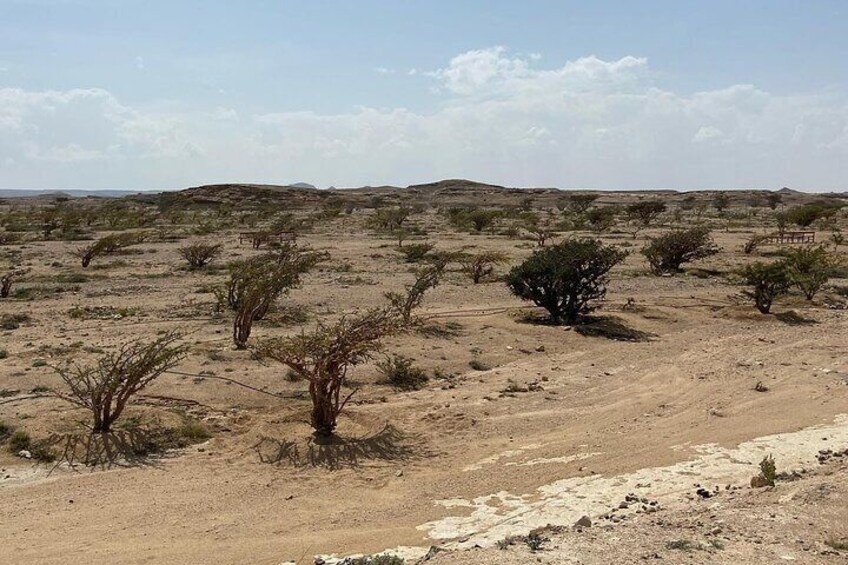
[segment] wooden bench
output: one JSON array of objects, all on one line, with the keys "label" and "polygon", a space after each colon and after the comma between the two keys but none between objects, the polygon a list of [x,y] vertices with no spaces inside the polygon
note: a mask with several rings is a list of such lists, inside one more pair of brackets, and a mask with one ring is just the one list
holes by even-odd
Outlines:
[{"label": "wooden bench", "polygon": [[796,231],[794,232],[785,232],[771,235],[766,238],[766,243],[773,244],[794,244],[815,243],[815,231]]},{"label": "wooden bench", "polygon": [[265,243],[275,243],[282,244],[286,242],[296,242],[297,238],[297,234],[293,232],[278,232],[257,231],[253,232],[240,232],[239,237],[239,244],[246,242],[250,242],[253,248],[258,248]]}]

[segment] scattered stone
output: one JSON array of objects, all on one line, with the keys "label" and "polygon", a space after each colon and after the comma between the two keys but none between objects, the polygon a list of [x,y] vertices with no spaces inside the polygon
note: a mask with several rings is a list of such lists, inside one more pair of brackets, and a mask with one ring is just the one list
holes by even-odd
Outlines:
[{"label": "scattered stone", "polygon": [[592,521],[589,516],[583,515],[575,524],[576,527],[591,527],[592,525]]}]

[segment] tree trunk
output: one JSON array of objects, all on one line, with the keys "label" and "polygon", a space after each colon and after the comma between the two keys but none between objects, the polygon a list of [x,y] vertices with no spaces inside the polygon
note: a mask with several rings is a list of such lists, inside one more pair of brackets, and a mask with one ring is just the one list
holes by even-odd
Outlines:
[{"label": "tree trunk", "polygon": [[315,436],[328,437],[333,435],[336,424],[337,413],[332,396],[320,387],[312,385],[310,389],[313,405],[311,416],[311,424],[314,430]]},{"label": "tree trunk", "polygon": [[237,349],[245,349],[247,345],[247,341],[250,335],[253,321],[253,310],[243,306],[235,315],[233,326],[233,339]]}]

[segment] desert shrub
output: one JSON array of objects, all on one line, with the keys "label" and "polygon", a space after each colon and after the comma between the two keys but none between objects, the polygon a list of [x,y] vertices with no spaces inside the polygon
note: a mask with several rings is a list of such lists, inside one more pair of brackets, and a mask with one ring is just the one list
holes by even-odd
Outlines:
[{"label": "desert shrub", "polygon": [[221,305],[225,304],[235,311],[233,326],[233,339],[237,348],[244,349],[251,332],[253,322],[264,318],[271,306],[280,296],[299,284],[301,276],[325,256],[308,250],[301,249],[294,245],[287,245],[274,252],[232,263],[229,268],[230,274],[229,280],[216,290],[216,294]]},{"label": "desert shrub", "polygon": [[741,277],[745,284],[752,287],[748,290],[744,291],[744,295],[753,299],[756,307],[761,313],[769,313],[771,306],[776,299],[788,292],[792,284],[786,264],[782,261],[767,263],[757,262],[744,268],[741,272]]},{"label": "desert shrub", "polygon": [[0,360],[6,359],[8,357],[8,353],[6,349],[0,349]]},{"label": "desert shrub", "polygon": [[730,202],[730,197],[727,193],[723,192],[719,192],[713,197],[712,204],[713,206],[719,214],[722,214],[727,207],[729,206]]},{"label": "desert shrub", "polygon": [[401,293],[395,292],[388,292],[384,295],[388,300],[392,309],[400,318],[405,325],[413,324],[412,313],[422,304],[425,293],[439,284],[445,268],[445,262],[438,262],[416,272],[416,279],[413,284],[405,288],[405,292]]},{"label": "desert shrub", "polygon": [[446,213],[448,219],[451,224],[458,229],[466,229],[470,228],[479,233],[485,229],[493,225],[496,220],[501,216],[501,212],[494,210],[488,210],[473,208],[467,208],[455,207],[447,210]]},{"label": "desert shrub", "polygon": [[129,246],[138,244],[144,241],[147,235],[142,232],[125,232],[127,233],[114,234],[105,236],[86,246],[75,251],[73,254],[81,259],[81,266],[84,268],[88,267],[94,258],[104,254],[110,254]]},{"label": "desert shrub", "polygon": [[775,461],[772,455],[765,456],[759,464],[760,472],[760,476],[768,486],[775,486],[776,476],[776,466]]},{"label": "desert shrub", "polygon": [[220,254],[222,247],[220,244],[210,244],[201,242],[191,244],[181,247],[177,250],[180,256],[184,258],[192,269],[199,269],[203,268],[211,262],[214,258]]},{"label": "desert shrub", "polygon": [[17,243],[22,240],[18,233],[7,231],[0,231],[0,246],[9,245]]},{"label": "desert shrub", "polygon": [[748,255],[754,253],[768,238],[767,236],[759,235],[753,235],[744,243],[742,249],[744,254]]},{"label": "desert shrub", "polygon": [[14,330],[19,328],[22,323],[29,322],[31,318],[28,314],[20,313],[13,314],[6,314],[0,315],[0,329],[7,330]]},{"label": "desert shrub", "polygon": [[840,230],[836,230],[830,234],[830,241],[834,247],[834,251],[838,251],[839,247],[845,244],[845,236]]},{"label": "desert shrub", "polygon": [[405,207],[399,207],[397,208],[383,208],[377,209],[375,213],[368,221],[368,225],[372,228],[378,231],[385,231],[391,233],[395,233],[395,231],[401,229],[406,221],[412,213],[412,209]]},{"label": "desert shrub", "polygon": [[261,356],[273,359],[285,365],[309,382],[309,391],[312,402],[311,424],[317,436],[325,437],[333,434],[337,424],[337,418],[356,390],[343,396],[340,391],[345,384],[349,369],[370,359],[382,346],[382,339],[403,330],[404,325],[392,308],[370,310],[363,314],[343,317],[333,325],[320,323],[314,331],[289,337],[273,338],[260,341],[254,351]]},{"label": "desert shrub", "polygon": [[815,247],[805,247],[789,250],[786,254],[785,262],[791,281],[804,295],[807,300],[812,300],[817,293],[827,282],[832,275],[838,262],[836,258],[831,256],[822,245]]},{"label": "desert shrub", "polygon": [[596,207],[589,210],[585,213],[585,219],[591,229],[596,232],[604,232],[609,230],[615,223],[616,218],[619,212],[619,208],[614,206],[606,206],[602,207]]},{"label": "desert shrub", "polygon": [[599,196],[595,194],[571,194],[557,205],[562,210],[567,210],[575,214],[585,214],[592,206]]},{"label": "desert shrub", "polygon": [[543,224],[538,217],[532,217],[524,221],[524,228],[539,247],[544,247],[546,243],[556,232]]},{"label": "desert shrub", "polygon": [[14,427],[0,420],[0,443],[5,442],[14,432]]},{"label": "desert shrub", "polygon": [[404,565],[405,560],[399,556],[387,554],[380,554],[376,555],[355,558],[348,560],[350,565]]},{"label": "desert shrub", "polygon": [[513,268],[507,276],[506,282],[513,294],[525,300],[530,300],[548,311],[551,322],[555,324],[576,322],[578,318],[592,310],[590,303],[605,296],[609,270],[628,255],[614,246],[605,246],[600,240],[581,239],[567,241],[535,252],[521,264]]},{"label": "desert shrub", "polygon": [[483,252],[475,254],[464,254],[458,258],[463,272],[471,278],[474,284],[480,283],[482,279],[492,274],[494,270],[495,265],[506,263],[506,257],[503,253],[495,252]]},{"label": "desert shrub", "polygon": [[642,253],[647,258],[652,272],[657,275],[666,274],[673,274],[681,271],[682,264],[718,253],[719,249],[714,245],[708,228],[695,227],[690,229],[670,231],[651,240],[649,244],[642,249]]},{"label": "desert shrub", "polygon": [[818,220],[831,217],[836,214],[842,205],[835,202],[815,202],[794,207],[786,212],[786,218],[789,223],[793,223],[800,227],[808,227]]},{"label": "desert shrub", "polygon": [[766,193],[765,197],[767,206],[774,211],[778,205],[782,203],[782,195],[776,192]]},{"label": "desert shrub", "polygon": [[30,450],[33,442],[31,436],[26,432],[22,430],[12,431],[8,437],[7,444],[8,450],[13,453],[17,453],[22,450]]},{"label": "desert shrub", "polygon": [[435,245],[430,243],[418,243],[416,244],[411,244],[400,247],[398,251],[404,255],[405,262],[410,263],[417,263],[425,259],[428,255],[435,247]]},{"label": "desert shrub", "polygon": [[625,209],[628,219],[636,223],[642,227],[647,227],[660,215],[666,211],[667,207],[664,202],[657,200],[645,200],[628,205]]},{"label": "desert shrub", "polygon": [[92,413],[92,432],[108,432],[119,417],[132,397],[158,378],[161,374],[175,366],[187,354],[187,346],[176,344],[181,337],[178,333],[168,333],[151,342],[135,341],[124,344],[115,352],[104,355],[93,365],[84,365],[71,364],[53,367],[65,385],[65,389],[52,391],[59,398],[88,410]]},{"label": "desert shrub", "polygon": [[383,378],[384,382],[396,388],[403,390],[419,390],[426,384],[429,378],[424,370],[419,367],[414,366],[412,359],[399,355],[387,356],[383,361],[377,363],[377,368]]}]

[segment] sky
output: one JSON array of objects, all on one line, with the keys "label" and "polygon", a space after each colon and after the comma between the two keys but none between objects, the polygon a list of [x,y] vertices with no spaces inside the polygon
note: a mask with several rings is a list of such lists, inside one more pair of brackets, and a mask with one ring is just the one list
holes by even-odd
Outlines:
[{"label": "sky", "polygon": [[0,0],[0,188],[92,188],[167,189],[221,182],[310,183],[319,186],[407,185],[447,178],[466,178],[505,185],[600,189],[790,187],[805,190],[848,190],[848,4],[843,0],[626,1],[260,0]]}]

